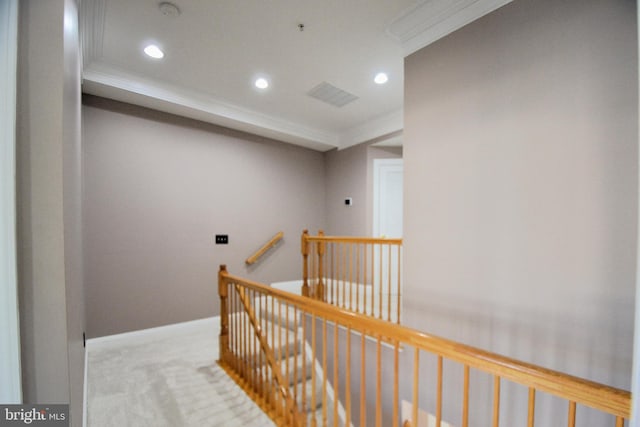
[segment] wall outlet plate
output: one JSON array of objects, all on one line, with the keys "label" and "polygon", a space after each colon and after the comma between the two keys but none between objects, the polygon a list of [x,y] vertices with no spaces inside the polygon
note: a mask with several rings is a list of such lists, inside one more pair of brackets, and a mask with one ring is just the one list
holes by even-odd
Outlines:
[{"label": "wall outlet plate", "polygon": [[344,204],[347,206],[352,206],[353,204],[353,199],[350,197],[346,198],[345,197]]},{"label": "wall outlet plate", "polygon": [[226,234],[216,234],[215,237],[215,244],[228,244],[229,240],[228,235]]}]

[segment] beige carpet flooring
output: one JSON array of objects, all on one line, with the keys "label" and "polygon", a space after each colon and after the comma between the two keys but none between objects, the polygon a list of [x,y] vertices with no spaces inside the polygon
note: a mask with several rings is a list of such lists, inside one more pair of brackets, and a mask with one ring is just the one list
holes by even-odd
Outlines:
[{"label": "beige carpet flooring", "polygon": [[217,365],[218,349],[219,317],[96,339],[87,341],[87,366],[86,419],[88,427],[192,427],[222,426],[264,427],[275,425]]}]

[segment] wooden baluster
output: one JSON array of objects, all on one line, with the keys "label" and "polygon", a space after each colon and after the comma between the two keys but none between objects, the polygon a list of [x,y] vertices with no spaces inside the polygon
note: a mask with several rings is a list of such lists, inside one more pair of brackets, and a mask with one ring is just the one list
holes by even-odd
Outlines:
[{"label": "wooden baluster", "polygon": [[394,351],[394,373],[393,396],[393,426],[398,427],[399,409],[399,342],[395,340]]},{"label": "wooden baluster", "polygon": [[299,403],[297,390],[300,379],[298,371],[298,360],[300,351],[298,347],[300,344],[298,340],[298,311],[297,306],[293,306],[294,313],[294,317],[293,322],[294,322],[293,329],[295,332],[294,350],[293,381],[294,390],[293,395],[295,403]]},{"label": "wooden baluster", "polygon": [[379,334],[377,338],[376,355],[376,421],[375,423],[376,427],[381,427],[382,419],[382,390],[381,373],[382,369],[381,358],[381,337]]},{"label": "wooden baluster", "polygon": [[[261,364],[263,365],[262,372],[261,385],[263,397],[263,401],[267,404],[271,405],[272,402],[271,397],[271,379],[272,375],[268,363],[267,364],[268,358],[266,352],[261,352]],[[260,324],[260,329],[266,341],[267,345],[272,348],[269,341],[270,335],[268,325],[268,311],[269,297],[265,295],[260,302],[260,316],[259,320]]]},{"label": "wooden baluster", "polygon": [[[282,302],[279,298],[277,302],[278,306],[277,324],[278,336],[278,344],[276,354],[276,363],[278,367],[282,366],[282,359],[283,355],[282,350],[283,350],[282,335]],[[283,416],[286,416],[285,409],[285,402],[282,398],[280,407]]]},{"label": "wooden baluster", "polygon": [[310,291],[310,296],[313,298],[318,299],[318,253],[317,255],[318,249],[318,245],[314,243],[311,247],[311,254],[308,256],[311,261],[311,266],[309,267],[312,275],[313,275],[313,283],[309,286],[311,286]]},{"label": "wooden baluster", "polygon": [[239,320],[238,318],[239,323],[238,328],[239,326],[238,343],[238,352],[237,356],[240,376],[244,379],[244,345],[243,347],[244,341],[244,312],[242,309],[239,313]]},{"label": "wooden baluster", "polygon": [[342,265],[342,302],[341,307],[346,309],[347,305],[346,291],[347,285],[347,258],[348,254],[347,249],[347,245],[343,243],[343,244],[339,245],[342,247],[342,255],[341,259]]},{"label": "wooden baluster", "polygon": [[340,244],[329,244],[331,256],[330,259],[330,267],[329,267],[331,279],[330,280],[331,285],[327,292],[328,296],[327,301],[334,305],[339,306],[340,303],[339,298],[339,289],[340,267]]},{"label": "wooden baluster", "polygon": [[499,427],[500,405],[500,382],[501,380],[499,376],[494,376],[494,383],[493,406],[493,422],[492,427]]},{"label": "wooden baluster", "polygon": [[397,245],[397,297],[396,295],[397,301],[397,306],[396,321],[399,325],[401,323],[400,319],[401,319],[401,273],[402,268],[401,253],[401,245]]},{"label": "wooden baluster", "polygon": [[333,356],[334,372],[333,384],[334,392],[334,404],[333,413],[334,427],[336,427],[339,418],[338,415],[339,391],[339,351],[338,353],[339,345],[339,335],[338,322],[334,322],[334,352]]},{"label": "wooden baluster", "polygon": [[226,265],[220,265],[218,276],[218,288],[220,300],[220,320],[221,324],[219,338],[219,359],[222,363],[229,361],[229,328],[228,293],[228,285],[225,279],[228,274],[226,267]]},{"label": "wooden baluster", "polygon": [[342,245],[338,243],[335,244],[336,250],[336,259],[332,261],[335,266],[336,282],[334,304],[340,308],[343,301],[342,301],[340,297],[342,288],[341,289],[342,271]]},{"label": "wooden baluster", "polygon": [[[250,385],[252,390],[255,390],[255,380],[254,373],[255,365],[254,367],[255,343],[255,335],[251,324],[248,320],[248,355],[247,359],[248,363],[248,377]],[[248,297],[248,301],[252,301],[252,290],[247,288],[246,293]],[[252,393],[251,398],[255,397]]]},{"label": "wooden baluster", "polygon": [[379,282],[379,290],[378,311],[378,318],[381,319],[383,318],[383,284],[384,280],[383,273],[383,245],[379,243],[379,252],[378,256],[379,266],[378,264],[379,270],[378,274]]},{"label": "wooden baluster", "polygon": [[316,350],[316,319],[315,315],[311,315],[312,327],[312,355],[311,359],[312,369],[312,384],[311,391],[312,395],[311,397],[312,423],[312,427],[316,427],[317,423],[315,413],[317,406],[316,386],[317,382],[316,376],[315,362],[317,353]]},{"label": "wooden baluster", "polygon": [[468,365],[464,365],[464,369],[463,392],[463,406],[462,423],[462,427],[468,427],[469,407],[469,372],[470,370]]},{"label": "wooden baluster", "polygon": [[344,308],[344,245],[340,243],[336,243],[332,246],[336,247],[337,256],[334,262],[336,266],[336,288],[335,305]]},{"label": "wooden baluster", "polygon": [[361,285],[363,283],[360,276],[361,264],[360,251],[361,246],[359,242],[356,246],[356,302],[357,312],[360,313],[362,312],[360,304],[361,299],[360,294],[361,290],[363,289]]},{"label": "wooden baluster", "polygon": [[568,423],[568,427],[575,427],[576,411],[576,402],[570,400],[569,404]]},{"label": "wooden baluster", "polygon": [[353,310],[353,255],[353,244],[349,243],[348,249],[349,248],[348,254],[349,253],[348,257],[349,261],[349,297],[348,299],[349,301],[348,305],[350,310]]},{"label": "wooden baluster", "polygon": [[530,427],[534,427],[535,409],[535,388],[531,387],[529,388],[528,409],[528,422],[527,426]]},{"label": "wooden baluster", "polygon": [[[317,243],[318,267],[318,280],[317,293],[316,298],[322,301],[326,301],[324,281],[324,266],[325,244],[324,240]],[[324,237],[324,233],[321,229],[318,233],[319,237]]]},{"label": "wooden baluster", "polygon": [[346,335],[346,359],[345,363],[346,367],[345,372],[345,397],[346,415],[345,426],[351,426],[351,383],[350,385],[351,377],[351,328],[347,326]]},{"label": "wooden baluster", "polygon": [[236,341],[237,339],[237,350],[236,357],[237,373],[243,373],[244,366],[243,365],[243,345],[243,328],[244,312],[239,304],[239,297],[235,288],[231,286],[230,291],[236,299],[238,306],[238,310],[236,315],[237,319],[237,324],[238,331]]},{"label": "wooden baluster", "polygon": [[438,355],[437,366],[437,390],[436,413],[436,427],[441,427],[442,415],[442,397],[443,375],[443,357]]},{"label": "wooden baluster", "polygon": [[301,239],[301,251],[303,259],[303,283],[301,292],[303,296],[310,297],[309,279],[309,275],[308,271],[309,263],[308,256],[309,258],[309,243],[308,239],[309,235],[308,230],[305,229],[302,234]]},{"label": "wooden baluster", "polygon": [[[228,291],[228,304],[227,302],[228,310],[228,333],[228,342],[229,350],[232,356],[234,356],[237,354],[235,344],[236,333],[235,326],[236,315],[235,312],[235,306],[234,293]],[[231,365],[235,372],[235,367],[233,363]]]},{"label": "wooden baluster", "polygon": [[247,340],[247,381],[248,381],[252,391],[255,390],[255,384],[253,381],[253,335],[251,332],[251,326],[250,322],[247,326],[247,333],[248,331]]},{"label": "wooden baluster", "polygon": [[616,417],[616,427],[624,427],[624,419],[625,418],[617,416],[619,417]]},{"label": "wooden baluster", "polygon": [[388,276],[387,283],[387,293],[388,295],[386,304],[387,306],[387,316],[385,320],[391,322],[392,320],[391,316],[392,294],[392,267],[391,269],[392,261],[392,254],[391,245],[387,244],[386,246],[387,250],[387,258],[388,262],[387,267],[387,272]]},{"label": "wooden baluster", "polygon": [[[261,367],[262,349],[260,343],[259,337],[262,332],[259,323],[259,317],[256,317],[256,321],[254,334],[254,344],[255,352],[254,356],[255,372],[254,371],[256,389],[258,394],[260,393],[261,385],[260,386],[261,381],[262,365]],[[254,313],[260,313],[259,310],[260,299],[258,291],[254,291],[254,299],[252,299],[254,309]],[[259,397],[259,394],[258,395],[255,397]]]},{"label": "wooden baluster", "polygon": [[363,314],[368,315],[367,295],[367,291],[368,287],[367,284],[368,270],[367,263],[368,259],[367,252],[368,244],[364,242],[363,247],[363,282],[362,280],[363,285]]},{"label": "wooden baluster", "polygon": [[305,314],[301,314],[302,334],[301,350],[302,364],[302,370],[301,375],[302,379],[301,388],[302,400],[301,398],[302,408],[302,412],[305,413],[307,412],[306,392],[307,378],[306,370],[307,358],[306,350],[307,330],[307,318]]},{"label": "wooden baluster", "polygon": [[361,334],[361,361],[360,365],[361,369],[360,376],[361,380],[360,389],[360,413],[361,427],[366,427],[366,364],[366,360],[365,353],[366,355],[365,341],[366,339],[364,331]]},{"label": "wooden baluster", "polygon": [[[274,359],[277,358],[276,348],[275,317],[275,298],[271,296],[271,309],[270,313],[271,323],[271,339],[272,337],[271,347],[274,353]],[[273,374],[273,367],[270,372],[272,377],[271,379],[273,394],[274,407],[277,415],[278,411],[280,401],[279,394],[277,391],[278,386],[276,382],[275,376]]]},{"label": "wooden baluster", "polygon": [[229,287],[227,287],[227,315],[228,321],[227,328],[228,334],[227,345],[229,350],[230,358],[230,367],[234,368],[232,360],[234,355],[236,354],[234,343],[235,335],[234,325],[235,317],[233,292],[229,290]]},{"label": "wooden baluster", "polygon": [[[251,391],[255,390],[254,365],[254,357],[255,351],[254,347],[255,341],[255,335],[251,333],[251,326],[249,323],[248,328],[248,351],[247,355],[248,371],[248,381],[250,385]],[[249,301],[252,301],[253,297],[253,289],[249,289],[245,291]],[[249,394],[252,398],[254,397],[253,393]]]},{"label": "wooden baluster", "polygon": [[[258,344],[258,338],[255,332],[251,334],[252,348],[251,356],[252,370],[251,368],[252,376],[252,381],[255,389],[257,389],[258,378],[257,375],[258,365],[257,361],[258,349],[259,349]],[[255,308],[255,302],[256,294],[255,290],[251,290],[251,296],[250,300]]]},{"label": "wooden baluster", "polygon": [[323,419],[322,426],[327,427],[327,403],[328,405],[327,398],[327,321],[325,317],[323,317],[322,322],[322,421]]},{"label": "wooden baluster", "polygon": [[374,306],[375,308],[375,296],[376,292],[375,285],[376,278],[375,273],[375,259],[374,261],[375,253],[375,244],[371,244],[371,259],[370,263],[371,273],[371,309],[370,316],[375,317]]},{"label": "wooden baluster", "polygon": [[419,349],[416,347],[414,347],[414,356],[413,379],[413,390],[412,411],[412,415],[411,426],[418,426],[419,388],[418,377],[419,379]]},{"label": "wooden baluster", "polygon": [[286,339],[286,343],[285,348],[286,352],[284,358],[285,356],[285,386],[289,389],[291,376],[290,378],[289,362],[291,353],[290,352],[290,342],[289,338],[290,324],[289,315],[290,307],[288,303],[285,303],[285,310],[286,316],[285,314]]},{"label": "wooden baluster", "polygon": [[242,356],[243,364],[243,376],[244,380],[248,382],[250,373],[248,360],[249,358],[249,342],[250,338],[249,331],[249,320],[246,315],[246,311],[243,311],[243,358]]}]

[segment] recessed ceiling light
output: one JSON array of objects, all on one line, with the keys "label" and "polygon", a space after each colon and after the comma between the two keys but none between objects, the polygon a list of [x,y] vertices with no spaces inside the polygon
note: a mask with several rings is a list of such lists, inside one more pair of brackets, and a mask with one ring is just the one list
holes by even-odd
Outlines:
[{"label": "recessed ceiling light", "polygon": [[265,89],[269,86],[269,82],[264,78],[259,78],[255,80],[255,86],[260,89]]},{"label": "recessed ceiling light", "polygon": [[374,82],[381,85],[381,84],[385,84],[388,80],[388,77],[386,73],[381,72],[375,75]]},{"label": "recessed ceiling light", "polygon": [[156,59],[160,59],[164,57],[164,53],[163,52],[158,46],[152,44],[147,46],[144,49],[145,54],[146,54],[151,57]]}]

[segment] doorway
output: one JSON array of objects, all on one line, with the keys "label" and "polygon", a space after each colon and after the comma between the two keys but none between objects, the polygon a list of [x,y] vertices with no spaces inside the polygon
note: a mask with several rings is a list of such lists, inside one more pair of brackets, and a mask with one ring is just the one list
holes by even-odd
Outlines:
[{"label": "doorway", "polygon": [[373,172],[373,226],[372,235],[375,237],[385,237],[398,238],[402,237],[403,229],[403,159],[374,159]]}]

